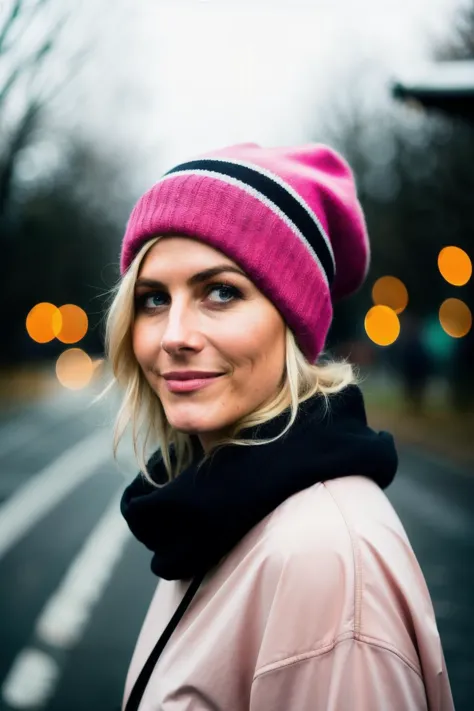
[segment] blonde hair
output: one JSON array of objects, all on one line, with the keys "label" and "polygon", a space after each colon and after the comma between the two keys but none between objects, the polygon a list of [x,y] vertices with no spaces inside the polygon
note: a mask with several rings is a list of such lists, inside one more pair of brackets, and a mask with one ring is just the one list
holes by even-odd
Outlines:
[{"label": "blonde hair", "polygon": [[[104,392],[116,384],[123,388],[124,395],[116,420],[114,434],[114,455],[127,427],[131,424],[134,452],[141,470],[147,479],[153,483],[146,466],[147,452],[150,444],[159,449],[170,480],[179,475],[191,462],[193,450],[191,436],[176,430],[167,421],[163,407],[157,395],[149,385],[133,353],[132,334],[134,315],[134,287],[144,256],[159,239],[159,236],[148,241],[138,253],[113,293],[113,299],[108,312],[106,327],[106,353],[111,366],[114,378]],[[311,364],[300,350],[290,329],[286,328],[286,354],[285,375],[280,389],[272,401],[237,421],[227,436],[215,444],[205,459],[220,446],[231,444],[242,446],[264,445],[281,437],[291,428],[297,416],[299,404],[316,395],[322,396],[328,409],[329,396],[358,381],[353,366],[345,360]],[[239,433],[244,429],[261,425],[280,414],[289,407],[290,411],[289,420],[282,432],[272,439],[259,440],[238,438]],[[173,463],[170,454],[171,446],[174,450]]]}]

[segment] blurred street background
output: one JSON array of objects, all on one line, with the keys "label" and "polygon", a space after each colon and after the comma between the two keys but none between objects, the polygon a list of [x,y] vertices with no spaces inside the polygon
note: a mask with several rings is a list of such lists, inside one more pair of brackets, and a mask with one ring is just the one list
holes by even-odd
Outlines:
[{"label": "blurred street background", "polygon": [[457,711],[474,710],[474,331],[472,324],[474,298],[474,0],[140,0],[81,0],[0,0],[0,299],[0,710],[99,711],[118,708],[133,646],[157,580],[149,571],[150,554],[132,539],[118,511],[119,494],[138,470],[126,444],[115,463],[112,454],[112,427],[119,401],[118,392],[93,402],[110,377],[103,353],[104,312],[118,276],[120,243],[127,217],[136,198],[176,162],[216,147],[249,141],[268,146],[322,141],[342,151],[354,170],[371,237],[372,260],[367,282],[357,295],[337,306],[327,349],[359,365],[371,425],[394,433],[400,452],[400,472],[387,493],[404,523],[433,597]]}]

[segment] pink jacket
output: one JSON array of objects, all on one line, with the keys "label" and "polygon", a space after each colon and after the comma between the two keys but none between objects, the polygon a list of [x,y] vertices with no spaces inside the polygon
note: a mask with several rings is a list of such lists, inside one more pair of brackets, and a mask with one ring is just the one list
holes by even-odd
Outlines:
[{"label": "pink jacket", "polygon": [[[206,579],[167,645],[151,677],[140,706],[140,711],[428,711],[450,711],[454,708],[444,658],[429,592],[404,528],[383,491],[368,478],[354,476],[317,484],[291,497],[252,529]],[[149,653],[175,611],[189,583],[178,581],[160,581],[140,634],[127,677],[125,701]]]}]

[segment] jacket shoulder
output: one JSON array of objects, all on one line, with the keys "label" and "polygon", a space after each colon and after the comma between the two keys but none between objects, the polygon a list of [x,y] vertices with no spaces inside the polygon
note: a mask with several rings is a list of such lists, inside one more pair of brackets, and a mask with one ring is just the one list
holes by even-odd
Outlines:
[{"label": "jacket shoulder", "polygon": [[[272,609],[279,621],[268,639],[268,651],[278,649],[283,653],[303,654],[348,638],[382,643],[403,657],[415,668],[419,668],[413,617],[416,613],[412,605],[420,604],[422,609],[431,604],[423,577],[400,520],[382,490],[366,477],[354,476],[322,483],[296,494],[275,510],[268,522],[264,536],[266,555],[275,562],[279,573]],[[260,661],[267,664],[264,644]],[[281,637],[276,646],[273,633]]]}]

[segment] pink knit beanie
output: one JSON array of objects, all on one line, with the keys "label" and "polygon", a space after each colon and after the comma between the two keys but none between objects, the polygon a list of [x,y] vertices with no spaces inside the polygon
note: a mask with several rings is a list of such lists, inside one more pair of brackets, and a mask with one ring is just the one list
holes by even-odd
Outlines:
[{"label": "pink knit beanie", "polygon": [[122,246],[121,269],[123,274],[144,243],[155,236],[173,235],[193,237],[219,250],[241,266],[255,284],[279,310],[309,361],[314,362],[323,349],[332,318],[332,302],[356,291],[366,278],[370,257],[368,236],[352,173],[344,159],[332,149],[318,143],[289,148],[264,148],[250,143],[237,145],[212,152],[174,167],[138,200],[129,218]]}]

